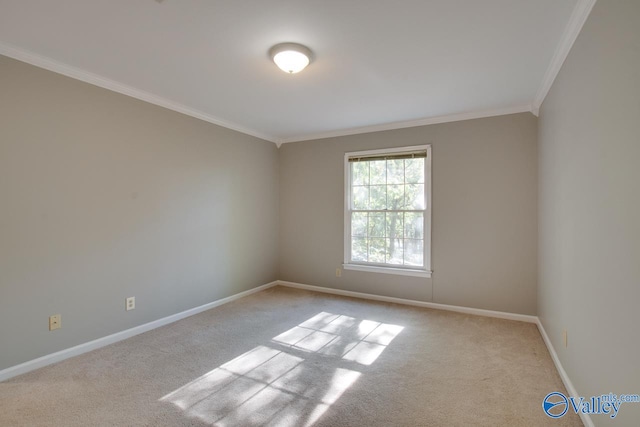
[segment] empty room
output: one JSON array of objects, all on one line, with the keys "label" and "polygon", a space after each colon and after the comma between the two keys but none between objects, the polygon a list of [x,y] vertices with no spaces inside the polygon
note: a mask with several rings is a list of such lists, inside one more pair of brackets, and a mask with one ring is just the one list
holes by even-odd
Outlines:
[{"label": "empty room", "polygon": [[640,0],[300,0],[57,0],[0,0],[0,426],[307,426],[640,426]]}]

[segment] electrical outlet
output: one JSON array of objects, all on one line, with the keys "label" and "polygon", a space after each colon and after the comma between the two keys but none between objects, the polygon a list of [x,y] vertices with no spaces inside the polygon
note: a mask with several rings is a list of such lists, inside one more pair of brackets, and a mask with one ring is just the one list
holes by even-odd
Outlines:
[{"label": "electrical outlet", "polygon": [[565,348],[569,347],[568,346],[568,336],[566,328],[564,331],[563,329],[563,339]]},{"label": "electrical outlet", "polygon": [[49,317],[49,330],[52,331],[61,328],[61,316],[60,314],[56,314]]},{"label": "electrical outlet", "polygon": [[127,311],[135,309],[135,297],[130,297],[126,298],[126,311]]},{"label": "electrical outlet", "polygon": [[336,277],[341,277],[342,271],[340,268],[337,268],[336,271]]}]

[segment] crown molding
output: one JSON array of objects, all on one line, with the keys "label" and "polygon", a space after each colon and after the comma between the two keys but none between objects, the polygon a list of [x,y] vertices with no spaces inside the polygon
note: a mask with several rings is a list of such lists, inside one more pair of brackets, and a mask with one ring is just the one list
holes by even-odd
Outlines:
[{"label": "crown molding", "polygon": [[394,122],[385,124],[368,126],[341,130],[324,132],[283,139],[276,141],[277,146],[286,143],[299,142],[303,141],[328,138],[382,131],[444,123],[483,118],[505,115],[527,112],[533,112],[532,104],[521,105],[499,109],[474,111],[470,112],[440,116],[407,121]]},{"label": "crown molding", "polygon": [[182,104],[155,95],[118,82],[88,71],[59,62],[50,58],[42,56],[8,44],[0,42],[0,54],[59,74],[128,96],[171,110],[232,130],[271,142],[277,143],[278,139],[255,131],[186,106]]},{"label": "crown molding", "polygon": [[68,65],[52,59],[17,47],[0,41],[0,54],[50,71],[165,108],[232,130],[274,143],[279,149],[283,143],[288,143],[398,129],[490,117],[526,112],[530,112],[537,116],[541,105],[594,5],[597,0],[578,0],[563,35],[532,104],[514,106],[500,109],[483,110],[404,121],[302,135],[296,137],[280,138],[264,134],[222,119],[184,105],[135,88],[82,69]]},{"label": "crown molding", "polygon": [[535,96],[532,107],[532,112],[537,116],[541,106],[570,51],[587,19],[597,0],[578,0],[575,6],[559,43],[557,47],[539,88]]}]

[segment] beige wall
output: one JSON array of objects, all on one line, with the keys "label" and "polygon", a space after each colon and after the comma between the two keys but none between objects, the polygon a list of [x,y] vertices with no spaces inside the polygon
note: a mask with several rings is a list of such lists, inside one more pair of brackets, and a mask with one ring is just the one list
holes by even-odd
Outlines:
[{"label": "beige wall", "polygon": [[[639,341],[640,213],[640,120],[640,3],[634,0],[599,0],[542,107],[539,122],[530,113],[288,144],[277,150],[275,145],[0,56],[0,369],[188,309],[280,278],[301,283],[449,304],[529,314],[538,313],[570,377],[583,397],[605,393],[640,393]],[[427,143],[433,146],[433,213],[432,280],[352,271],[334,277],[343,260],[343,152]],[[627,404],[615,421],[604,416],[594,417],[597,425],[631,425],[640,418],[640,404]],[[48,332],[47,317],[60,312],[64,328]],[[136,295],[137,310],[124,312],[124,298]],[[562,344],[562,330],[568,329],[569,347]]]},{"label": "beige wall", "polygon": [[[278,153],[276,145],[0,56],[0,370],[22,362],[216,300],[277,279]],[[61,313],[63,329],[48,332],[48,315]],[[125,313],[124,302],[127,296],[136,296],[137,309]]]},{"label": "beige wall", "polygon": [[[586,397],[608,393],[640,393],[640,309],[640,3],[636,0],[600,0],[596,4],[571,51],[542,107],[539,124],[540,149],[539,174],[540,226],[539,315],[564,367],[580,395]],[[596,425],[637,426],[640,419],[640,404],[623,404],[616,420],[602,415],[592,417]],[[562,336],[564,328],[568,331],[568,348],[564,347]]]},{"label": "beige wall", "polygon": [[[288,144],[280,147],[280,279],[302,283],[417,300],[527,314],[536,314],[537,222],[537,119],[528,113]],[[433,196],[432,267],[434,272],[431,279],[344,270],[341,278],[336,278],[335,271],[343,263],[344,152],[422,144],[431,144],[433,152]]]}]

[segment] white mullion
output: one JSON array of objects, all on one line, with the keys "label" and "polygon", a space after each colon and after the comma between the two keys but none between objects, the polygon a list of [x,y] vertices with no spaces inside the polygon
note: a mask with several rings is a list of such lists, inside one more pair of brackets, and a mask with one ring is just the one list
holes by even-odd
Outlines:
[{"label": "white mullion", "polygon": [[426,211],[424,209],[420,210],[421,209],[401,210],[403,209],[398,210],[388,209],[390,210],[384,209],[386,210],[365,209],[354,209],[353,212],[361,212],[384,213],[388,212],[393,213],[407,213],[405,212],[414,213],[422,213]]}]

